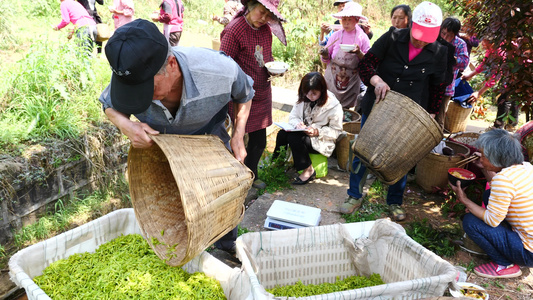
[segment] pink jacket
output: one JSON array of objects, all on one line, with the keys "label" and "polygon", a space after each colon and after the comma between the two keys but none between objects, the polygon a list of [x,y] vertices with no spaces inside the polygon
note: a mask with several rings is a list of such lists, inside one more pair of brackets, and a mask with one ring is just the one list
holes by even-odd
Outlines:
[{"label": "pink jacket", "polygon": [[[183,31],[183,12],[184,8],[181,0],[163,0],[160,11],[159,21],[168,25],[172,25],[170,32],[179,32]],[[178,5],[176,8],[176,1]]]},{"label": "pink jacket", "polygon": [[57,26],[58,29],[62,29],[70,23],[79,26],[77,27],[96,25],[96,24],[92,17],[88,13],[87,11],[81,4],[74,0],[63,0],[60,5],[62,20]]},{"label": "pink jacket", "polygon": [[133,0],[114,0],[114,9],[118,11],[123,11],[124,14],[113,14],[114,25],[116,29],[123,25],[128,23],[134,20],[134,7]]}]

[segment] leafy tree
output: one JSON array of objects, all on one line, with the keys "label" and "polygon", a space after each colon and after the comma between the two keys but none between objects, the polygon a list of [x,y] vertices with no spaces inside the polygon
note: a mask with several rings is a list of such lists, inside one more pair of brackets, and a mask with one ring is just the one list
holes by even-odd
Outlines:
[{"label": "leafy tree", "polygon": [[495,47],[504,52],[504,56],[498,55],[498,51],[493,52],[484,63],[489,70],[497,70],[502,79],[496,87],[496,92],[509,92],[509,99],[518,102],[531,109],[533,96],[533,0],[456,0],[464,19],[463,25],[466,32],[479,38],[489,39]]}]

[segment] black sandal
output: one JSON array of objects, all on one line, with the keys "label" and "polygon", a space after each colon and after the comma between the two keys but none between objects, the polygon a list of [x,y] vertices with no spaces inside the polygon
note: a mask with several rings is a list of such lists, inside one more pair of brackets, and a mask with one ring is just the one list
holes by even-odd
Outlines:
[{"label": "black sandal", "polygon": [[306,180],[301,180],[299,176],[292,182],[292,184],[297,185],[303,185],[308,183],[313,180],[316,175],[316,171],[314,171],[312,175]]}]

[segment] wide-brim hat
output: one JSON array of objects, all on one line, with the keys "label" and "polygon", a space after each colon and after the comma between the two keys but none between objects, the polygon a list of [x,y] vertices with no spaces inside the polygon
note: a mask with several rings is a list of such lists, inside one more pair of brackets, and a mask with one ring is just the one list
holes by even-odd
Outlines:
[{"label": "wide-brim hat", "polygon": [[137,114],[146,110],[152,104],[154,89],[154,77],[163,65],[166,60],[168,51],[168,43],[166,39],[154,23],[141,19],[137,19],[118,28],[113,35],[108,41],[105,48],[105,53],[113,73],[111,78],[110,91],[111,101],[113,108],[120,112],[127,114]]},{"label": "wide-brim hat", "polygon": [[[272,13],[273,13],[276,18],[276,20],[269,21],[268,24],[271,29],[272,33],[285,45],[287,44],[286,40],[286,36],[281,22],[286,22],[286,20],[280,13],[277,8],[279,5],[280,0],[256,0],[266,8]],[[241,2],[244,6],[242,10],[244,13],[247,9],[246,4],[251,0],[241,0]]]},{"label": "wide-brim hat", "polygon": [[347,2],[344,8],[339,12],[332,15],[334,18],[341,19],[344,17],[358,17],[362,19],[363,20],[368,21],[367,17],[363,16],[362,12],[362,8],[363,9],[361,5],[355,2]]},{"label": "wide-brim hat", "polygon": [[424,1],[417,6],[414,10],[412,15],[413,19],[411,31],[412,37],[423,42],[432,43],[436,41],[440,33],[440,27],[442,23],[442,12],[439,6],[435,4],[430,2]]}]

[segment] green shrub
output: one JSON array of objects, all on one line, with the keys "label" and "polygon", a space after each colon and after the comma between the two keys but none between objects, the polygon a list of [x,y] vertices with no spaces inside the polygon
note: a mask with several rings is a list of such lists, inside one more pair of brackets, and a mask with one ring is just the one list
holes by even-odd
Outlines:
[{"label": "green shrub", "polygon": [[6,93],[1,110],[0,125],[3,129],[0,133],[0,145],[31,140],[38,140],[53,137],[62,139],[75,137],[82,133],[90,122],[101,119],[101,112],[100,105],[95,96],[103,88],[94,84],[96,77],[93,68],[94,61],[82,54],[84,50],[79,48],[73,43],[67,43],[59,47],[52,42],[34,43],[25,58],[18,62],[20,70],[10,78],[11,86]]}]

